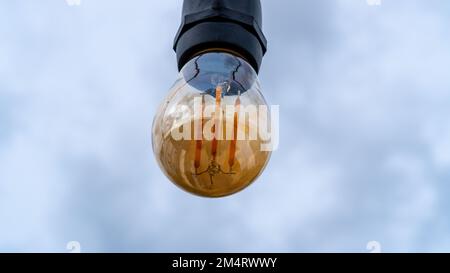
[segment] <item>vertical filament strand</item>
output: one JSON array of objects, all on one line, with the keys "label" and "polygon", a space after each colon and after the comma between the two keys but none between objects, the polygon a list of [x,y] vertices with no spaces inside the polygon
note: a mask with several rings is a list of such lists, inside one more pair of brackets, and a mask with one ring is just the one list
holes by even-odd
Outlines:
[{"label": "vertical filament strand", "polygon": [[205,106],[205,98],[203,94],[202,96],[202,107],[200,117],[200,125],[196,128],[197,132],[197,135],[199,138],[196,142],[195,157],[194,166],[196,170],[200,167],[201,153],[202,147],[203,129],[204,125],[204,121],[203,114]]},{"label": "vertical filament strand", "polygon": [[235,102],[235,108],[233,124],[233,138],[231,141],[230,146],[228,163],[230,168],[230,172],[234,164],[235,160],[236,149],[238,133],[238,118],[240,107],[240,91]]},{"label": "vertical filament strand", "polygon": [[214,119],[215,117],[215,123],[212,130],[213,132],[213,136],[211,152],[213,162],[216,159],[218,142],[217,137],[218,139],[218,132],[220,128],[220,123],[219,125],[220,119],[221,103],[222,87],[217,85],[215,95],[215,99],[216,105]]}]

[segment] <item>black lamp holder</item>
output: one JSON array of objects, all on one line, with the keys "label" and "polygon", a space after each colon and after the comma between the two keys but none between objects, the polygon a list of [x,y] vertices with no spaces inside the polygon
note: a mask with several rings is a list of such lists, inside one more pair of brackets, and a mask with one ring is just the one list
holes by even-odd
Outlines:
[{"label": "black lamp holder", "polygon": [[176,51],[179,71],[190,59],[203,52],[212,51],[227,51],[232,52],[244,58],[252,65],[256,72],[258,72],[264,55],[267,49],[267,42],[262,30],[262,17],[261,4],[260,0],[184,0],[182,15],[182,22],[174,41],[174,50]]}]

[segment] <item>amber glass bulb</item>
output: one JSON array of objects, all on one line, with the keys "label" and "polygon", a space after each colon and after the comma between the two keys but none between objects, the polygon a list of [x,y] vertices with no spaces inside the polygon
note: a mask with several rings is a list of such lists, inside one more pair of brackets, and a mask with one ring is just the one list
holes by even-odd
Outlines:
[{"label": "amber glass bulb", "polygon": [[[221,197],[235,193],[243,189],[253,182],[262,172],[270,157],[271,152],[261,148],[265,141],[257,129],[259,122],[268,123],[270,120],[268,115],[262,115],[260,106],[267,106],[265,101],[260,91],[260,85],[255,71],[244,59],[225,52],[211,52],[197,56],[187,63],[182,69],[177,80],[157,112],[153,124],[153,151],[161,168],[170,180],[183,189],[194,194],[207,197]],[[256,109],[256,113],[250,113]]]}]

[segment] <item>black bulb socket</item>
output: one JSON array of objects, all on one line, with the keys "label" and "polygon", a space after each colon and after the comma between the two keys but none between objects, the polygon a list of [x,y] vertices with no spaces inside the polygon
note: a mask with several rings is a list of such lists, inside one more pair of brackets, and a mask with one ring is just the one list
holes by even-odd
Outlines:
[{"label": "black bulb socket", "polygon": [[261,4],[260,0],[184,0],[182,12],[182,22],[174,41],[174,49],[177,56],[178,68],[180,71],[186,63],[194,57],[204,52],[221,51],[232,53],[243,58],[258,72],[267,49],[267,41],[262,31],[262,17]]}]

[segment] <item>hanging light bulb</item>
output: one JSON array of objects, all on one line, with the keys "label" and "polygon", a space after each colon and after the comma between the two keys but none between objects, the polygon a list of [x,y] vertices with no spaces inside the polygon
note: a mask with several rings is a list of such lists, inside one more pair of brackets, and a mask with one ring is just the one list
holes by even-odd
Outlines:
[{"label": "hanging light bulb", "polygon": [[215,0],[217,1],[185,0],[183,8],[183,22],[175,40],[175,44],[180,72],[178,78],[158,110],[153,123],[153,149],[157,160],[161,168],[170,180],[183,189],[194,194],[209,197],[219,197],[236,193],[251,184],[262,172],[270,157],[270,150],[263,148],[268,139],[261,132],[260,126],[270,127],[267,105],[261,91],[257,75],[266,47],[266,41],[261,31],[261,8],[259,0],[237,1]]}]

